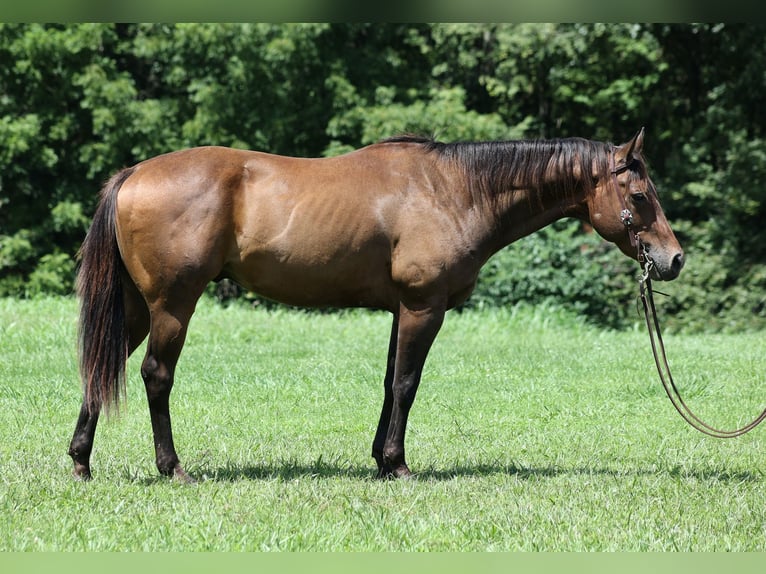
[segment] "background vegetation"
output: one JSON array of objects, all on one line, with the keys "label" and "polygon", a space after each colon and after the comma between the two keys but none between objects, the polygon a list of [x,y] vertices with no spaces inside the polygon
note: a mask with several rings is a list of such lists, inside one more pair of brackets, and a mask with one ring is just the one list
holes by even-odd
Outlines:
[{"label": "background vegetation", "polygon": [[[646,126],[648,160],[667,212],[688,253],[687,268],[679,281],[666,288],[672,296],[664,306],[672,328],[740,330],[766,326],[766,226],[766,162],[765,131],[766,46],[763,25],[734,24],[94,24],[0,24],[0,189],[0,296],[30,297],[45,293],[71,293],[77,248],[84,237],[101,184],[114,170],[157,154],[188,146],[216,144],[294,155],[316,156],[337,154],[402,131],[426,132],[444,140],[580,136],[619,143]],[[634,265],[577,226],[564,222],[510,246],[491,261],[469,306],[499,305],[510,301],[549,302],[581,312],[600,325],[624,327],[636,320],[632,303]]]}]

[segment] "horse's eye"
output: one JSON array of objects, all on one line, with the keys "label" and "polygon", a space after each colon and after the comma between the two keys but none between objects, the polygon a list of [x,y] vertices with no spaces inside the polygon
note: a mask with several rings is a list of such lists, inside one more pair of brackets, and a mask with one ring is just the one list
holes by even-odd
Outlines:
[{"label": "horse's eye", "polygon": [[645,193],[641,192],[638,192],[631,195],[632,199],[635,203],[639,203],[643,202],[647,200],[647,197]]}]

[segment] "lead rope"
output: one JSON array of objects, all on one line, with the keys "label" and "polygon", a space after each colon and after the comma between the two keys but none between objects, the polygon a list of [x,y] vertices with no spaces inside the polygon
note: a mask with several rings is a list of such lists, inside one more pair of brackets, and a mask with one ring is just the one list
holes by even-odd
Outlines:
[{"label": "lead rope", "polygon": [[717,438],[733,438],[745,434],[760,424],[766,417],[766,408],[750,423],[734,430],[721,430],[711,426],[700,419],[685,403],[673,379],[667,358],[654,302],[651,281],[649,276],[653,263],[641,248],[640,239],[638,239],[639,251],[642,255],[639,260],[643,259],[643,274],[639,281],[639,295],[642,302],[647,328],[650,336],[651,346],[660,379],[667,394],[672,404],[685,421],[697,430],[709,436]]}]

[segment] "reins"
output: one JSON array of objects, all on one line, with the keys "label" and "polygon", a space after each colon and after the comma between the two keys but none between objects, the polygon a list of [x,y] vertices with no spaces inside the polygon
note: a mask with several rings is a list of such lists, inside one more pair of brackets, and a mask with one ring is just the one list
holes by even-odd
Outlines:
[{"label": "reins", "polygon": [[652,351],[660,380],[671,402],[677,411],[688,424],[697,430],[709,436],[717,438],[733,438],[743,435],[758,426],[766,417],[766,408],[749,424],[733,430],[724,430],[718,429],[702,421],[688,406],[683,399],[673,379],[667,357],[654,301],[650,273],[654,265],[645,246],[641,241],[639,233],[633,229],[633,214],[627,207],[623,196],[620,192],[616,176],[630,166],[626,163],[611,170],[614,181],[616,191],[622,207],[620,217],[629,235],[632,246],[636,248],[638,256],[638,261],[642,268],[643,273],[639,280],[639,297],[642,303],[646,325],[650,338]]}]

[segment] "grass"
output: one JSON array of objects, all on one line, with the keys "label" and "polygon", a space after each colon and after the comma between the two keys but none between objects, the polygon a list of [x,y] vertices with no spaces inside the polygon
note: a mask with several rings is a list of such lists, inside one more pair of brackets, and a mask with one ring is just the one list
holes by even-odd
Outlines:
[{"label": "grass", "polygon": [[[187,470],[202,480],[192,487],[161,478],[154,467],[151,432],[136,355],[129,362],[128,401],[117,416],[100,422],[92,458],[94,481],[74,482],[66,451],[80,403],[75,350],[76,302],[68,298],[0,302],[0,551],[98,550],[103,551],[437,550],[658,551],[763,550],[766,546],[764,426],[741,438],[724,441],[708,438],[687,426],[671,407],[655,373],[645,332],[601,332],[553,309],[488,311],[449,315],[429,358],[408,429],[408,460],[418,479],[411,481],[377,481],[370,448],[382,398],[382,379],[390,320],[386,314],[358,311],[327,315],[220,307],[203,299],[194,317],[171,399],[176,445]],[[736,335],[665,336],[676,380],[692,406],[712,423],[730,428],[763,409],[766,341],[762,333]]]}]

